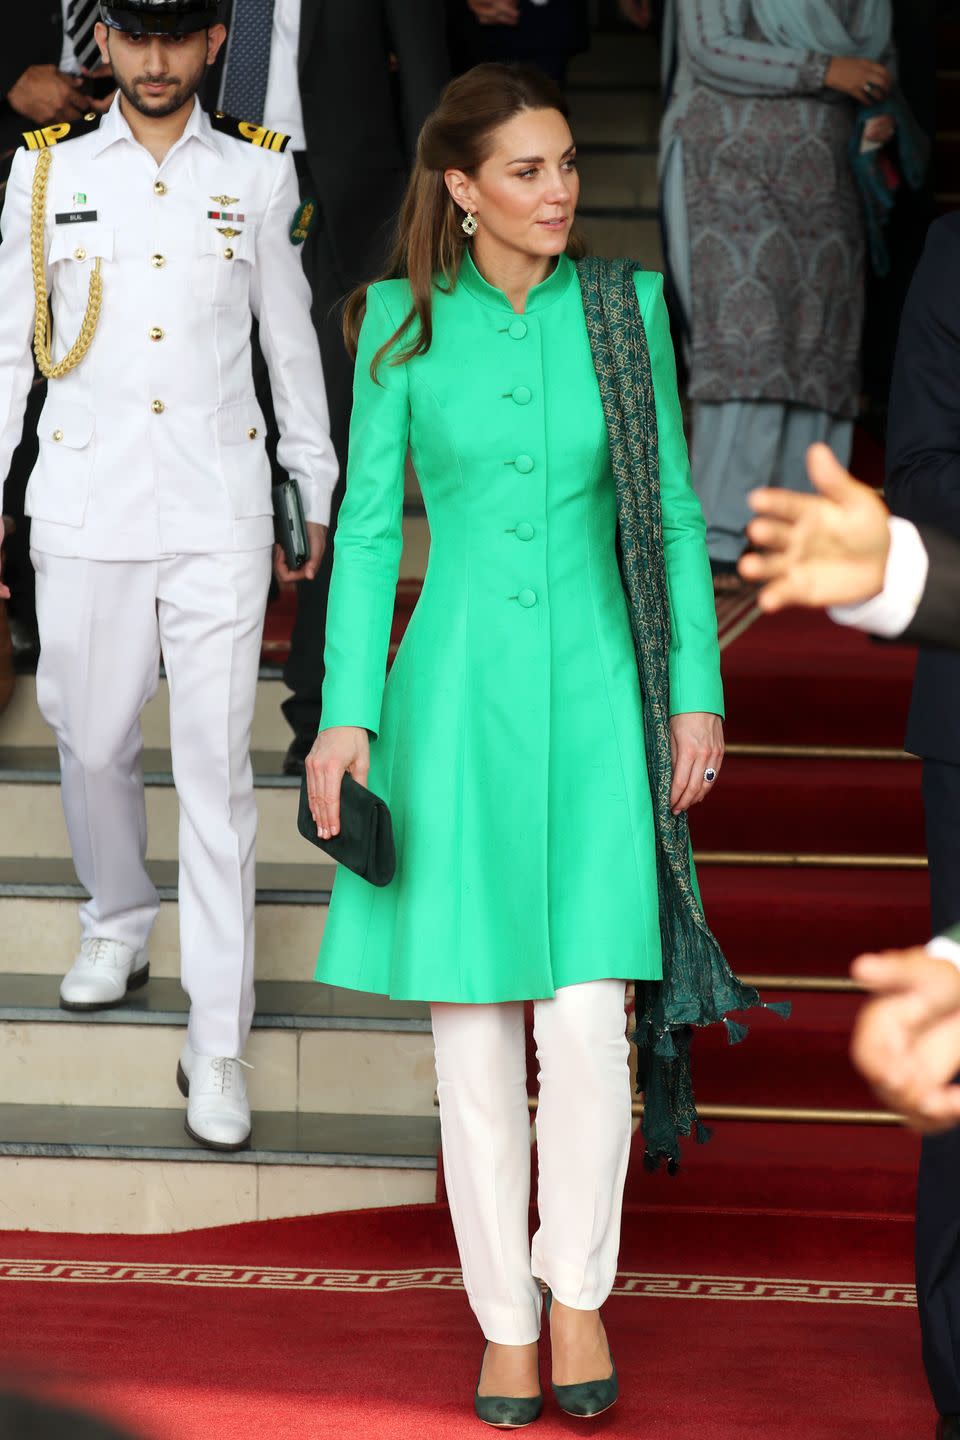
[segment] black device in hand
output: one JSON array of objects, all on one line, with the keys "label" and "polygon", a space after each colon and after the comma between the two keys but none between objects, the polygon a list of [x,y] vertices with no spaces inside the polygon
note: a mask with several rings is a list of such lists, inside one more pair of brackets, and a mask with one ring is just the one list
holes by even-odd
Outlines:
[{"label": "black device in hand", "polygon": [[272,488],[276,539],[283,551],[286,564],[290,571],[299,571],[310,556],[310,546],[299,487],[297,480],[289,479]]}]

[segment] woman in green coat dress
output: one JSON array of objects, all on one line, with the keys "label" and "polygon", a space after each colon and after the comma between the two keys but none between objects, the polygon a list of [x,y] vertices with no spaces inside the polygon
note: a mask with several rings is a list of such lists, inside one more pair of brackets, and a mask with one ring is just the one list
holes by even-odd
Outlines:
[{"label": "woman in green coat dress", "polygon": [[[347,308],[347,334],[358,350],[346,497],[340,513],[328,621],[321,732],[306,765],[312,810],[322,837],[338,833],[340,784],[345,770],[385,798],[393,813],[399,868],[391,885],[377,890],[349,871],[338,873],[316,975],[334,985],[431,1002],[447,1187],[468,1295],[488,1342],[476,1398],[477,1414],[495,1424],[525,1424],[539,1413],[540,1278],[551,1291],[552,1378],[559,1403],[576,1415],[596,1414],[616,1399],[616,1377],[599,1312],[616,1276],[622,1194],[632,1131],[624,982],[661,976],[655,843],[637,665],[617,556],[617,513],[607,434],[574,261],[582,252],[572,230],[579,191],[573,142],[561,93],[538,72],[482,65],[452,83],[423,130],[390,276],[359,291]],[[704,799],[723,761],[722,700],[714,603],[700,507],[691,488],[661,276],[637,272],[637,293],[651,356],[659,441],[664,553],[671,615],[670,702],[675,814]],[[384,680],[400,555],[405,459],[410,448],[432,531],[424,589],[385,687]],[[530,1168],[523,1005],[533,1000],[541,1085],[537,1118],[540,1228],[530,1249],[527,1226]]]}]

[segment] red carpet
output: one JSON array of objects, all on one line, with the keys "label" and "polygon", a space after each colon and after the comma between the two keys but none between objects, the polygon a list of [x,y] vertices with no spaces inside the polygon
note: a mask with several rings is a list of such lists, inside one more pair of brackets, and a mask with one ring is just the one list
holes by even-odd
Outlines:
[{"label": "red carpet", "polygon": [[825,616],[815,612],[793,611],[761,618],[723,656],[728,743],[902,747],[915,655],[910,649],[876,643],[862,634],[836,626]]},{"label": "red carpet", "polygon": [[[821,1124],[770,1120],[720,1124],[711,1146],[686,1145],[680,1175],[646,1174],[637,1154],[629,1176],[621,1275],[606,1312],[626,1398],[617,1411],[579,1432],[727,1440],[784,1434],[811,1440],[902,1440],[932,1432],[932,1413],[919,1362],[911,1258],[917,1141],[900,1129],[865,1123]],[[860,999],[852,994],[779,990],[776,981],[842,979],[857,952],[922,941],[930,928],[918,764],[891,756],[902,743],[915,657],[805,613],[759,618],[743,599],[721,604],[728,742],[763,750],[729,755],[717,793],[692,816],[706,915],[737,971],[771,978],[765,999],[793,998],[793,1019],[752,1013],[748,1040],[731,1048],[719,1026],[696,1037],[694,1076],[700,1104],[787,1112],[822,1110],[876,1113],[876,1103],[849,1065],[849,1033]],[[444,1209],[324,1218],[167,1239],[87,1240],[5,1237],[6,1256],[81,1260],[282,1267],[291,1283],[186,1271],[178,1284],[153,1284],[156,1275],[98,1284],[59,1277],[57,1318],[51,1334],[49,1284],[0,1270],[0,1304],[17,1317],[15,1356],[62,1354],[68,1392],[102,1400],[150,1436],[207,1437],[211,1423],[242,1435],[451,1438],[480,1434],[469,1405],[482,1345],[456,1283],[455,1254]],[[268,658],[283,658],[291,616],[289,597],[282,595],[268,622]],[[411,582],[399,593],[393,640],[399,641],[418,591]],[[579,1429],[550,1410],[535,1432],[547,1440]],[[879,458],[862,451],[860,472]],[[384,1273],[422,1269],[418,1279]]]},{"label": "red carpet", "polygon": [[920,795],[921,765],[911,760],[860,760],[811,758],[790,763],[783,759],[731,756],[724,763],[722,800],[719,793],[691,814],[691,831],[696,849],[724,851],[894,855],[924,856],[926,851]]},{"label": "red carpet", "polygon": [[[285,1221],[168,1237],[0,1236],[0,1328],[6,1365],[37,1388],[97,1407],[155,1440],[207,1440],[211,1434],[250,1437],[440,1440],[481,1434],[469,1405],[483,1346],[461,1291],[448,1217],[442,1207]],[[550,1404],[537,1436],[608,1434],[664,1440],[690,1434],[724,1440],[784,1434],[811,1440],[896,1440],[925,1433],[929,1418],[919,1367],[910,1281],[910,1227],[903,1220],[725,1215],[635,1210],[627,1216],[620,1277],[605,1312],[625,1396],[617,1408],[594,1423],[569,1422]]]},{"label": "red carpet", "polygon": [[816,974],[837,978],[847,976],[851,959],[861,951],[911,945],[929,934],[930,918],[926,871],[869,869],[775,868],[734,864],[701,867],[700,879],[705,909],[712,929],[742,973],[789,975]]}]

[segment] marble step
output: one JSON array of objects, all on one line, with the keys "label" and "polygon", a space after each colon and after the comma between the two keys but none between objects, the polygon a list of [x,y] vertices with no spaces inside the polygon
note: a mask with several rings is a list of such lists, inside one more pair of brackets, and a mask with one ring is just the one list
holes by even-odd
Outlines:
[{"label": "marble step", "polygon": [[[0,858],[0,971],[61,976],[69,966],[79,942],[77,907],[86,896],[69,859],[38,859]],[[323,931],[335,866],[319,857],[314,862],[305,846],[305,863],[286,865],[257,865],[257,976],[262,981],[302,981],[310,978]],[[176,898],[177,866],[175,861],[148,862],[148,868],[163,900],[150,942],[151,976],[171,979],[179,976],[179,912]]]},{"label": "marble step", "polygon": [[[35,675],[19,676],[10,704],[0,715],[0,747],[49,746],[53,744],[52,732],[41,715],[37,704]],[[283,683],[280,671],[272,667],[263,667],[257,689],[253,729],[254,749],[284,751],[291,740],[292,732],[280,709],[281,704],[291,693]],[[141,719],[145,746],[155,749],[170,748],[168,681],[162,678],[156,696],[145,708]]]},{"label": "marble step", "polygon": [[657,152],[654,146],[623,151],[599,149],[592,151],[585,147],[579,154],[578,165],[581,181],[581,216],[588,216],[611,210],[635,209],[644,212],[646,218],[659,207]]},{"label": "marble step", "polygon": [[[433,1113],[435,1078],[432,1035],[426,1020],[400,1028],[395,1017],[378,1026],[374,1016],[309,1016],[309,1027],[295,1010],[279,1016],[264,1015],[250,1037],[244,1056],[253,1068],[246,1075],[252,1106],[262,1111],[429,1116]],[[0,1026],[0,1094],[8,1104],[168,1109],[182,1104],[176,1084],[177,1063],[184,1037],[185,1010],[174,1020],[130,1009],[110,1023],[89,1014],[64,1023],[58,1011],[47,1010],[47,1018],[6,1018]],[[42,1015],[42,1007],[7,1006],[10,1015]],[[149,983],[174,987],[174,981]]]},{"label": "marble step", "polygon": [[[416,1002],[395,1002],[386,997],[345,990],[308,979],[297,981],[258,980],[254,1029],[282,1029],[340,1031],[373,1031],[378,1033],[430,1034],[429,1006]],[[0,1022],[114,1026],[130,1024],[180,1026],[186,1023],[189,1002],[177,978],[153,975],[147,984],[129,995],[122,1005],[96,1012],[79,1012],[62,1009],[59,1003],[59,976],[9,972],[0,974]]]},{"label": "marble step", "polygon": [[592,253],[605,258],[618,258],[625,257],[639,261],[646,269],[663,272],[663,255],[659,223],[656,219],[618,218],[585,214],[578,224],[586,238]]},{"label": "marble step", "polygon": [[439,1130],[436,1117],[278,1112],[255,1112],[252,1149],[233,1155],[217,1155],[194,1144],[183,1131],[183,1108],[92,1107],[6,1103],[0,1106],[0,1222],[4,1228],[79,1233],[155,1233],[342,1210],[428,1202],[435,1197]]},{"label": "marble step", "polygon": [[[0,744],[0,785],[35,784],[59,785],[60,773],[58,753],[53,745],[23,745],[11,746]],[[251,751],[255,784],[258,789],[281,789],[299,792],[299,778],[283,775],[284,750],[265,750],[256,748]],[[148,786],[166,788],[174,786],[170,749],[159,747],[146,747],[143,753],[144,780]]]},{"label": "marble step", "polygon": [[413,579],[421,579],[425,575],[429,553],[430,537],[429,527],[421,505],[413,497],[406,505],[403,523],[403,545],[400,562],[399,575],[400,580]]},{"label": "marble step", "polygon": [[[7,836],[15,837],[19,856],[66,858],[71,853],[63,814],[54,752],[23,747],[6,748],[0,762],[0,813]],[[304,862],[311,849],[297,830],[298,780],[281,775],[282,756],[278,751],[267,761],[260,752],[255,759],[258,808],[257,857],[270,862]],[[173,859],[178,853],[179,808],[167,754],[152,751],[145,754],[148,854],[155,859]]]},{"label": "marble step", "polygon": [[606,89],[602,91],[581,91],[570,96],[571,128],[577,145],[615,142],[622,145],[650,145],[658,142],[662,105],[659,90]]},{"label": "marble step", "polygon": [[586,87],[615,88],[619,90],[630,87],[660,90],[660,59],[657,44],[651,36],[643,32],[618,31],[614,32],[593,32],[589,51],[574,57],[570,65],[568,90],[574,94]]}]

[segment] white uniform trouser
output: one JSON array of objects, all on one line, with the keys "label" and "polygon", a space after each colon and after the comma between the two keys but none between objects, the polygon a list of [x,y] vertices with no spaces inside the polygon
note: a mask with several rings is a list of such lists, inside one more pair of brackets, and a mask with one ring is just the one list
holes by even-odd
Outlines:
[{"label": "white uniform trouser", "polygon": [[146,871],[146,812],[141,760],[141,710],[157,689],[161,648],[169,682],[172,767],[179,803],[179,898],[182,983],[191,1001],[189,1042],[198,1054],[234,1057],[241,1055],[253,1016],[256,807],[249,750],[271,559],[269,548],[250,552],[186,555],[156,561],[110,562],[32,553],[37,575],[37,610],[41,649],[36,688],[41,712],[56,733],[60,755],[62,800],[76,871],[91,898],[81,909],[82,938],[106,937],[142,950],[159,909],[158,894]]},{"label": "white uniform trouser", "polygon": [[517,1345],[535,1342],[540,1332],[541,1293],[534,1277],[544,1280],[562,1304],[585,1310],[599,1309],[609,1294],[616,1275],[623,1193],[632,1134],[631,1089],[622,980],[601,980],[561,988],[553,998],[535,1002],[534,1031],[540,1070],[537,1122],[539,1228],[530,1247],[528,1228],[531,1166],[523,1004],[515,1003],[480,1005],[436,1004],[432,1006],[445,1180],[468,1298],[488,1341]]}]

